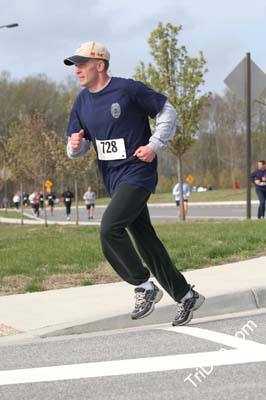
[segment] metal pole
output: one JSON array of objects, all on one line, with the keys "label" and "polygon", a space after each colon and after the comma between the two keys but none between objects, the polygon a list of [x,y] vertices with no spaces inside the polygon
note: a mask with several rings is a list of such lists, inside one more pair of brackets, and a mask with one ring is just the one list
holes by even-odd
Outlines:
[{"label": "metal pole", "polygon": [[45,227],[48,227],[47,211],[46,202],[46,190],[45,183],[44,181],[42,186],[43,198],[43,205],[44,217],[44,221]]},{"label": "metal pole", "polygon": [[47,169],[46,156],[47,151],[46,146],[46,138],[45,136],[44,145],[44,156],[43,173],[43,180],[42,185],[43,197],[43,201],[44,221],[45,227],[48,227],[47,211],[46,204],[46,190],[48,187],[47,185],[47,188],[45,182]]},{"label": "metal pole", "polygon": [[76,211],[76,225],[79,225],[79,215],[78,200],[78,188],[77,179],[75,179],[75,195]]},{"label": "metal pole", "polygon": [[[8,193],[7,188],[7,179],[5,179],[4,190],[4,197],[7,199],[8,199],[7,194]],[[9,200],[7,200],[7,205],[6,205],[5,209],[5,213],[7,214],[9,205]]]},{"label": "metal pole", "polygon": [[20,193],[20,199],[21,215],[21,225],[25,224],[24,223],[24,212],[23,197],[23,184],[21,180]]},{"label": "metal pole", "polygon": [[250,178],[251,166],[251,60],[250,53],[247,53],[246,56],[246,94],[246,177],[247,181],[246,200],[246,215],[247,219],[251,219],[251,182]]},{"label": "metal pole", "polygon": [[0,30],[2,28],[13,28],[19,26],[19,24],[17,23],[11,23],[13,24],[4,25],[0,26]]}]

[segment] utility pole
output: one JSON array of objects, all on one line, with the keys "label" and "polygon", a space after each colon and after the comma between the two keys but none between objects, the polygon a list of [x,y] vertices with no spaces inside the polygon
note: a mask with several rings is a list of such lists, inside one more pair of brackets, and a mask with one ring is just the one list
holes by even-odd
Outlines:
[{"label": "utility pole", "polygon": [[250,178],[251,166],[251,60],[250,53],[246,53],[246,81],[245,85],[246,105],[246,178],[247,182],[246,199],[246,215],[247,219],[251,219],[251,182]]},{"label": "utility pole", "polygon": [[2,28],[12,28],[17,27],[20,25],[17,23],[11,23],[13,24],[4,25],[0,26],[0,30]]}]

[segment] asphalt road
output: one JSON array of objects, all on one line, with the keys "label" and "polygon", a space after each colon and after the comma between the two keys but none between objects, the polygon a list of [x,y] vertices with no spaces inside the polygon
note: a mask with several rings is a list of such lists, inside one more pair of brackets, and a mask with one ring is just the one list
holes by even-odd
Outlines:
[{"label": "asphalt road", "polygon": [[47,400],[51,399],[78,400],[88,399],[99,400],[141,400],[146,399],[159,400],[214,400],[245,400],[249,399],[264,400],[266,395],[265,381],[266,369],[266,316],[265,312],[248,313],[218,320],[208,319],[196,322],[185,327],[173,328],[168,324],[136,328],[128,330],[45,339],[33,339],[26,343],[0,345],[0,400]]},{"label": "asphalt road", "polygon": [[[198,219],[246,219],[246,208],[245,204],[217,204],[215,205],[207,203],[203,204],[190,203],[187,219],[189,220]],[[170,206],[166,205],[159,206],[153,205],[149,205],[149,207],[151,218],[154,223],[167,222],[172,222],[177,221],[177,211],[174,204]],[[93,220],[88,221],[86,207],[79,207],[79,219],[83,222],[100,222],[105,206],[96,206]],[[62,207],[55,208],[53,217],[50,214],[48,209],[47,211],[48,221],[66,221],[65,209]],[[252,208],[252,218],[256,218],[258,205],[253,203]],[[73,205],[71,217],[72,222],[76,220],[76,211]],[[39,217],[43,218],[43,211]],[[28,211],[31,215],[31,210]]]}]

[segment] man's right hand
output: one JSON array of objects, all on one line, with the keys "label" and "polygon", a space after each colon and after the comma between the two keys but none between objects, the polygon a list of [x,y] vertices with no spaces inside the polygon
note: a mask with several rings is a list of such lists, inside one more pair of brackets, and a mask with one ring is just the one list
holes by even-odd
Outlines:
[{"label": "man's right hand", "polygon": [[69,139],[69,140],[71,147],[74,151],[78,150],[81,146],[81,145],[83,138],[84,134],[84,130],[82,128],[79,132],[73,133]]}]

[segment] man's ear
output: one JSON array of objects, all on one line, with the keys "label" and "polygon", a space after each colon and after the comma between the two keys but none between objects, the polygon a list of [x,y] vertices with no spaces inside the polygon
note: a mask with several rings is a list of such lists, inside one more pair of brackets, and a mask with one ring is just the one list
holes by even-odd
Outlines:
[{"label": "man's ear", "polygon": [[105,64],[103,60],[98,60],[97,64],[97,68],[98,72],[103,72],[105,68]]}]

